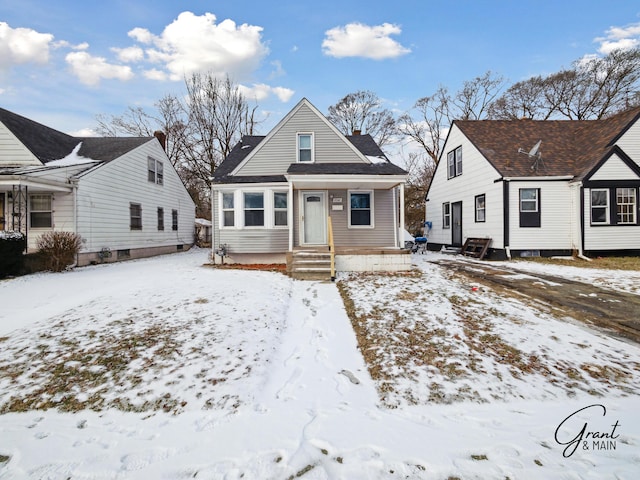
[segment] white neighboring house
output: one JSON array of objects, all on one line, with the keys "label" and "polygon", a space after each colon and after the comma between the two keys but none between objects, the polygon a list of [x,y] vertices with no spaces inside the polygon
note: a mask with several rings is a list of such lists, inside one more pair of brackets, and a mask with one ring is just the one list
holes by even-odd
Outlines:
[{"label": "white neighboring house", "polygon": [[83,241],[77,265],[149,256],[189,249],[194,243],[195,205],[164,151],[164,136],[137,138],[132,137],[80,138],[70,136],[0,108],[0,230],[19,231],[27,237],[27,252],[35,251],[38,236],[49,231],[71,231],[80,235]]},{"label": "white neighboring house", "polygon": [[512,256],[621,253],[640,254],[639,198],[640,194],[640,108],[634,108],[606,119],[585,121],[560,120],[556,121],[517,120],[511,121],[454,121],[446,140],[442,154],[426,196],[426,220],[433,223],[429,233],[429,249],[438,250],[444,246],[462,246],[467,238],[491,238],[490,251],[493,258],[508,258]]}]

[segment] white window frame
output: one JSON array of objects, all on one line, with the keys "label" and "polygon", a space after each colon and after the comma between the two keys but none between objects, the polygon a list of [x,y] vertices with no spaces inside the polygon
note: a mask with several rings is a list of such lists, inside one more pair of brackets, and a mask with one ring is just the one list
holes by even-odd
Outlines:
[{"label": "white window frame", "polygon": [[[278,229],[288,229],[288,212],[290,203],[289,198],[288,191],[278,190],[273,190],[272,193],[273,207],[272,209],[273,213],[272,217],[273,221],[273,228]],[[281,194],[285,195],[286,203],[286,208],[277,208],[276,205],[276,199],[275,201],[276,194]],[[276,222],[276,212],[285,212],[285,225],[278,225]]]},{"label": "white window frame", "polygon": [[[633,225],[637,224],[637,189],[634,187],[618,187],[615,192],[616,196],[616,225]],[[628,197],[632,201],[621,203],[620,200],[620,190],[627,190],[625,197]],[[621,221],[621,217],[628,218],[630,216],[631,220]],[[627,207],[624,212],[620,213],[620,207]]]},{"label": "white window frame", "polygon": [[[520,213],[539,213],[539,201],[538,188],[521,188],[519,194],[519,209]],[[535,191],[535,199],[523,198],[523,191]],[[530,210],[528,209],[526,210],[522,208],[524,203],[530,204],[528,203],[535,202],[535,209]]]},{"label": "white window frame", "polygon": [[451,179],[456,177],[462,175],[462,146],[458,146],[447,153],[447,178]]},{"label": "white window frame", "polygon": [[159,185],[163,185],[164,181],[163,168],[163,163],[160,161],[148,155],[147,160],[148,168],[147,179],[149,183],[153,183]]},{"label": "white window frame", "polygon": [[[54,227],[53,218],[53,194],[33,194],[29,196],[29,202],[30,206],[29,213],[29,224],[31,228],[41,228],[45,229]],[[49,226],[33,226],[33,219],[32,215],[35,214],[48,214],[49,218]],[[33,208],[34,198],[41,199],[48,199],[48,209],[37,209]],[[0,212],[0,216],[1,214],[4,212]]]},{"label": "white window frame", "polygon": [[160,231],[164,231],[165,227],[164,222],[164,208],[162,207],[157,207],[157,230]]},{"label": "white window frame", "polygon": [[[370,229],[375,228],[374,201],[374,190],[348,190],[347,198],[348,202],[348,228],[359,229]],[[370,214],[370,225],[352,225],[352,218],[351,214],[352,210],[351,203],[351,194],[369,194],[370,200],[370,204],[369,208]]]},{"label": "white window frame", "polygon": [[[236,200],[236,196],[234,191],[225,191],[220,193],[219,199],[220,209],[220,224],[221,228],[236,228],[237,223],[236,206],[237,202]],[[233,200],[233,208],[224,208],[224,195],[230,195]],[[233,225],[225,225],[225,212],[229,212],[229,211],[233,212]]]},{"label": "white window frame", "polygon": [[[606,225],[610,224],[610,216],[609,193],[609,189],[599,189],[590,189],[590,219],[592,225]],[[606,201],[605,205],[593,205],[593,192],[604,192]],[[593,210],[595,208],[605,209],[605,218],[603,222],[594,221]]]},{"label": "white window frame", "polygon": [[[480,194],[475,196],[474,202],[475,204],[475,223],[482,223],[486,222],[486,194]],[[481,198],[482,200],[482,207],[479,207],[478,203]],[[480,218],[480,213],[482,214],[482,218]]]},{"label": "white window frame", "polygon": [[442,215],[443,229],[450,229],[451,225],[451,203],[449,202],[444,202],[442,205]]},{"label": "white window frame", "polygon": [[[130,231],[140,231],[143,229],[142,206],[140,203],[134,202],[130,202],[129,206],[130,220]],[[137,208],[139,215],[133,215],[133,211],[134,207]],[[139,219],[139,226],[134,224],[134,219]],[[138,224],[137,220],[135,223]]]},{"label": "white window frame", "polygon": [[[306,164],[315,162],[315,147],[314,132],[298,132],[296,138],[296,161],[299,163],[304,163]],[[306,161],[307,160],[301,160],[300,155],[302,149],[300,144],[300,140],[302,136],[306,136],[310,137],[310,148],[309,146],[310,154],[310,160]]]},{"label": "white window frame", "polygon": [[[267,226],[267,197],[265,190],[241,190],[242,206],[242,227],[246,229],[265,229]],[[262,225],[246,225],[246,211],[248,210],[257,211],[262,209],[263,215],[263,221]],[[245,196],[248,194],[261,194],[262,196],[263,205],[262,208],[247,208],[246,205]]]},{"label": "white window frame", "polygon": [[178,210],[176,209],[172,209],[172,231],[177,231],[179,226],[178,223]]}]

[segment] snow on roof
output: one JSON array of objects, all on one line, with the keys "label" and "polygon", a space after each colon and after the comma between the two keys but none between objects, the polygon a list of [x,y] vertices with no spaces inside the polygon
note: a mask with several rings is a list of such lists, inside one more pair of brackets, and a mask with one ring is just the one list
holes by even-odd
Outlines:
[{"label": "snow on roof", "polygon": [[74,148],[70,154],[60,159],[51,161],[46,164],[49,167],[57,167],[78,165],[90,163],[95,163],[100,161],[89,158],[80,156],[78,153],[82,145],[82,142],[79,142]]},{"label": "snow on roof", "polygon": [[380,156],[376,156],[366,155],[366,158],[370,160],[372,163],[377,164],[384,163],[388,163],[388,160],[384,157]]}]

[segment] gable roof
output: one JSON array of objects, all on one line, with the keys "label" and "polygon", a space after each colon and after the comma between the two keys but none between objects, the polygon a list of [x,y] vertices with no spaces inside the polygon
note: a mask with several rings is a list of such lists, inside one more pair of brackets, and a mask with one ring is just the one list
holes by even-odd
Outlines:
[{"label": "gable roof", "polygon": [[[581,178],[588,174],[609,152],[619,138],[640,116],[640,106],[601,120],[550,120],[542,121],[525,119],[521,120],[480,120],[454,121],[454,123],[501,175],[507,177],[572,176]],[[528,152],[541,139],[539,151],[541,159],[538,163],[538,168],[533,168],[536,158],[531,158],[526,154],[518,153],[520,149]]]},{"label": "gable roof", "polygon": [[67,157],[81,141],[82,143],[77,155],[97,161],[108,162],[149,141],[155,137],[74,137],[46,126],[2,108],[0,108],[0,120],[23,145],[39,160],[44,164]]}]

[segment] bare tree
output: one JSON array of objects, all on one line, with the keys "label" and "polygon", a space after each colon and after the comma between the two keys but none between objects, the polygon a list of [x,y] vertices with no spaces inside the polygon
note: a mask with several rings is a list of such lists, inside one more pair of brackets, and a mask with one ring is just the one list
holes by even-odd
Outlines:
[{"label": "bare tree", "polygon": [[538,76],[514,84],[498,99],[492,104],[490,117],[500,119],[529,118],[543,120],[554,118],[562,118],[576,120],[601,119],[640,104],[639,100],[640,82],[640,48],[628,50],[616,50],[603,57],[590,57],[574,62],[571,68],[561,70],[545,77]]},{"label": "bare tree", "polygon": [[210,178],[217,167],[243,135],[252,135],[257,125],[255,114],[257,106],[250,108],[248,102],[237,86],[228,76],[222,80],[210,73],[206,74],[197,73],[186,79],[189,115],[189,140],[183,153],[189,169],[208,186],[210,186]]},{"label": "bare tree", "polygon": [[492,103],[499,95],[505,84],[505,79],[500,75],[488,71],[472,80],[464,82],[462,87],[449,102],[449,118],[451,122],[454,118],[462,120],[479,120],[487,117],[488,111]]},{"label": "bare tree", "polygon": [[357,130],[371,135],[380,147],[391,143],[396,133],[396,122],[391,110],[381,108],[381,102],[377,95],[370,91],[361,90],[347,95],[334,105],[329,107],[327,117],[344,135],[351,135]]}]

